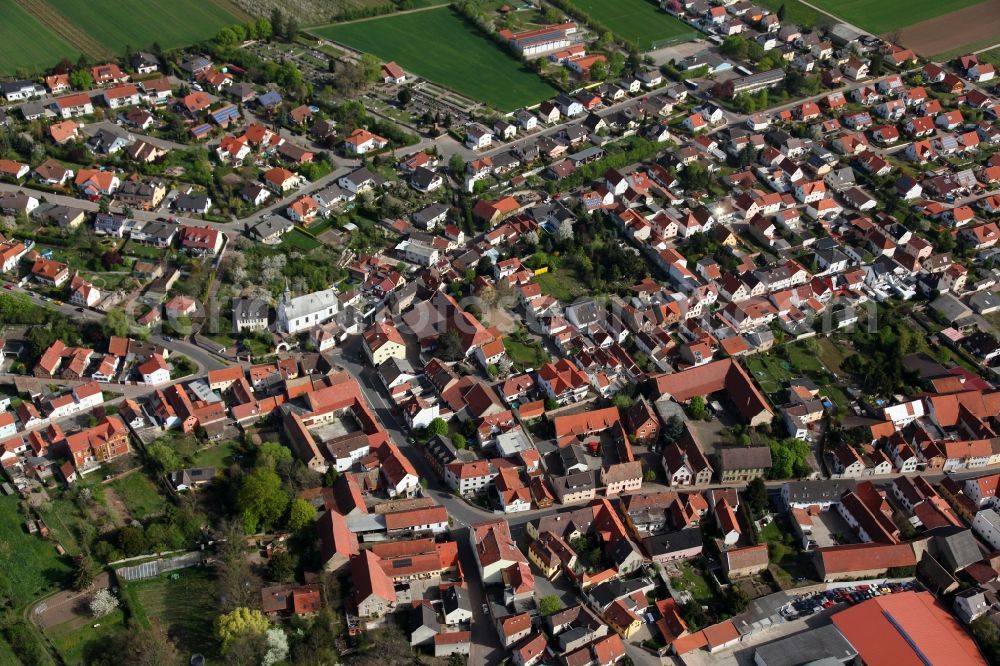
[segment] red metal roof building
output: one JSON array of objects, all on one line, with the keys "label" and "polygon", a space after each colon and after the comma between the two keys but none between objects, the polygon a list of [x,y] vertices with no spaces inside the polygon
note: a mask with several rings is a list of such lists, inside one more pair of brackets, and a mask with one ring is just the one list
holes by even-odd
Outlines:
[{"label": "red metal roof building", "polygon": [[960,664],[971,666],[987,664],[973,640],[956,619],[927,592],[911,592],[877,597],[835,614],[832,619],[834,624],[857,651],[867,666],[914,666]]}]

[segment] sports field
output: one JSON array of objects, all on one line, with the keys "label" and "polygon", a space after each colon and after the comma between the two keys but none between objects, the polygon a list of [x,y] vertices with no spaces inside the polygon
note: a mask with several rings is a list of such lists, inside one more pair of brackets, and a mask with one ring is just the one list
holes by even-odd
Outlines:
[{"label": "sports field", "polygon": [[625,40],[635,44],[641,51],[650,50],[655,43],[665,40],[674,39],[690,34],[694,39],[697,35],[694,28],[660,10],[658,5],[646,0],[569,0],[593,18],[593,19]]},{"label": "sports field", "polygon": [[444,85],[464,95],[490,104],[503,111],[510,111],[519,107],[536,103],[555,95],[556,91],[518,61],[505,53],[448,9],[444,8],[317,28],[311,31],[320,36],[375,55],[386,61],[395,61],[405,69],[431,81]]},{"label": "sports field", "polygon": [[33,16],[22,8],[13,0],[0,0],[0,14],[4,18],[0,25],[0,75],[11,75],[22,69],[32,73],[55,64],[59,57],[53,57],[54,52],[72,55],[73,51],[67,43],[51,32]]},{"label": "sports field", "polygon": [[222,27],[245,20],[244,16],[236,16],[215,0],[174,0],[154,2],[147,0],[90,0],[83,2],[76,0],[47,0],[52,7],[115,54],[120,54],[127,45],[135,49],[144,48],[157,41],[164,49],[191,44],[212,37]]},{"label": "sports field", "polygon": [[881,35],[967,7],[981,3],[981,0],[813,0],[813,4],[842,19],[874,34]]}]

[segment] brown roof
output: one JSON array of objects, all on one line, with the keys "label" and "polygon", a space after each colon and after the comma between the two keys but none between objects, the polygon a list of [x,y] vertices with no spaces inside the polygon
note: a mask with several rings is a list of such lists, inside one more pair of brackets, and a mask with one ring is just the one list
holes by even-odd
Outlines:
[{"label": "brown roof", "polygon": [[362,601],[374,595],[393,603],[396,599],[393,582],[379,564],[379,557],[370,551],[364,549],[360,554],[351,558],[351,577],[355,590],[357,600]]},{"label": "brown roof", "polygon": [[732,620],[726,620],[715,625],[703,629],[709,650],[738,639],[740,635]]},{"label": "brown roof", "polygon": [[768,564],[768,551],[766,543],[752,546],[723,551],[722,556],[727,571],[738,570],[754,567],[765,568]]},{"label": "brown roof", "polygon": [[662,375],[655,378],[658,393],[669,395],[679,402],[685,402],[695,396],[705,396],[725,389],[728,398],[733,402],[744,418],[749,420],[763,412],[772,413],[769,404],[742,366],[735,359],[729,358],[693,367],[681,372]]},{"label": "brown roof", "polygon": [[525,612],[503,618],[499,622],[499,628],[501,633],[506,637],[512,636],[527,630],[531,628],[531,615]]},{"label": "brown roof", "polygon": [[724,447],[719,450],[720,465],[723,470],[758,469],[767,469],[771,467],[772,463],[771,453],[769,447],[763,446],[753,446],[749,447]]},{"label": "brown roof", "polygon": [[642,478],[642,465],[641,461],[634,461],[630,462],[612,464],[604,471],[604,480],[606,484]]},{"label": "brown roof", "polygon": [[517,547],[510,533],[508,523],[503,520],[496,520],[477,524],[472,526],[475,539],[475,548],[481,567],[503,560],[508,560],[514,562],[527,562],[526,558]]},{"label": "brown roof", "polygon": [[867,543],[865,544],[853,544],[820,548],[815,551],[825,573],[848,573],[915,565],[916,561],[912,547],[908,544],[883,544]]},{"label": "brown roof", "polygon": [[346,559],[359,554],[359,543],[356,535],[348,529],[346,519],[340,514],[335,511],[327,511],[317,520],[317,529],[319,533],[323,560],[327,561],[338,555]]},{"label": "brown roof", "polygon": [[440,505],[434,507],[401,511],[393,513],[389,513],[385,515],[386,526],[389,530],[400,529],[404,529],[424,525],[448,522],[448,512],[446,508]]}]

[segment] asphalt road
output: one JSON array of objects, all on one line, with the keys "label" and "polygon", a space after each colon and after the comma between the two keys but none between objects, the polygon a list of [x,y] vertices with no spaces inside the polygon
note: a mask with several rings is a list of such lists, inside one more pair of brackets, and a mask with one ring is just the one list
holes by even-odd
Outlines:
[{"label": "asphalt road", "polygon": [[[196,374],[203,374],[209,370],[218,369],[226,367],[226,363],[202,348],[185,340],[174,338],[168,340],[158,332],[150,336],[150,340],[173,352],[187,356],[197,367]],[[104,314],[84,307],[81,312],[76,306],[44,299],[33,291],[21,289],[15,286],[12,291],[28,295],[37,304],[52,309],[69,318],[98,322],[104,320]]]}]

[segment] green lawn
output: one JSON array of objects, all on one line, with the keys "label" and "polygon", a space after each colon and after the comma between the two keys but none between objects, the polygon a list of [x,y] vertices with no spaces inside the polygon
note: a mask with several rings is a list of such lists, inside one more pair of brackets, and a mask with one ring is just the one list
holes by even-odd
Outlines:
[{"label": "green lawn", "polygon": [[60,584],[71,570],[69,561],[56,553],[54,542],[28,533],[23,526],[25,518],[18,508],[18,499],[14,496],[0,497],[0,585],[9,593],[17,607],[23,606],[40,596],[60,588]]},{"label": "green lawn", "polygon": [[344,25],[333,25],[314,29],[315,34],[398,63],[404,68],[422,77],[449,87],[462,94],[485,102],[507,112],[522,106],[534,104],[555,95],[556,91],[520,62],[502,51],[486,37],[470,26],[448,8],[392,16]]},{"label": "green lawn", "polygon": [[[82,615],[62,624],[47,629],[45,633],[68,666],[91,663],[93,659],[107,645],[107,641],[124,626],[124,612],[119,609],[97,621],[88,615]],[[101,625],[95,628],[94,624]]]},{"label": "green lawn", "polygon": [[189,568],[162,575],[154,579],[127,584],[127,595],[137,606],[134,610],[136,619],[144,625],[153,620],[159,622],[176,642],[182,653],[201,653],[211,657],[216,653],[217,643],[214,633],[214,621],[217,614],[216,588],[214,573],[209,569]]},{"label": "green lawn", "polygon": [[537,341],[531,345],[520,342],[508,336],[504,338],[504,343],[506,351],[516,369],[521,370],[528,368],[537,368],[550,360],[550,356],[541,346]]},{"label": "green lawn", "polygon": [[226,469],[236,460],[235,456],[235,452],[239,450],[239,444],[232,440],[225,440],[217,444],[200,449],[192,458],[192,466],[197,467],[214,467],[220,471]]},{"label": "green lawn", "polygon": [[978,4],[983,0],[880,0],[876,2],[872,0],[814,0],[813,4],[850,23],[876,34],[883,34],[967,7]]},{"label": "green lawn", "polygon": [[286,249],[297,249],[307,252],[320,246],[320,242],[298,229],[293,229],[283,236],[280,247]]},{"label": "green lawn", "polygon": [[542,292],[564,302],[570,302],[586,294],[586,288],[579,281],[574,269],[568,268],[557,268],[536,276],[535,281],[540,285]]},{"label": "green lawn", "polygon": [[53,66],[57,63],[61,55],[76,55],[71,47],[13,0],[0,0],[0,15],[4,16],[0,28],[0,75],[13,75],[20,70],[30,73],[38,72]]},{"label": "green lawn", "polygon": [[625,40],[634,44],[642,51],[653,49],[654,43],[670,39],[679,39],[688,34],[692,40],[699,36],[695,29],[672,16],[659,9],[658,4],[644,0],[569,0],[575,5],[585,12],[601,25],[612,31]]},{"label": "green lawn", "polygon": [[839,374],[843,374],[842,365],[845,359],[853,353],[852,349],[849,342],[845,340],[836,340],[832,338],[822,337],[817,340],[818,346],[818,355],[823,364],[833,372]]},{"label": "green lawn", "polygon": [[770,394],[776,393],[783,388],[783,384],[793,376],[791,364],[770,353],[762,353],[750,356],[746,362],[747,369],[764,392]]},{"label": "green lawn", "polygon": [[701,571],[696,568],[691,562],[686,561],[681,564],[681,575],[671,579],[671,584],[678,589],[690,592],[694,600],[702,604],[710,604],[716,600],[707,581]]},{"label": "green lawn", "polygon": [[139,520],[162,514],[166,506],[166,502],[157,485],[152,482],[142,471],[137,471],[110,484],[127,507],[132,517]]},{"label": "green lawn", "polygon": [[787,346],[789,361],[796,370],[802,373],[809,373],[823,371],[824,367],[819,359],[809,348],[806,342],[801,344],[792,344]]},{"label": "green lawn", "polygon": [[81,550],[81,540],[84,529],[97,527],[82,515],[76,505],[72,500],[56,497],[50,492],[52,498],[39,509],[40,514],[48,527],[53,538],[57,540],[70,555],[77,555]]},{"label": "green lawn", "polygon": [[801,578],[810,578],[815,574],[808,560],[808,555],[804,555],[799,545],[796,541],[796,536],[784,525],[779,525],[777,521],[773,521],[759,532],[759,541],[768,545],[769,560],[774,567],[774,573],[784,589],[801,583],[795,580]]},{"label": "green lawn", "polygon": [[823,14],[812,8],[797,0],[760,0],[760,5],[776,12],[783,6],[785,7],[785,22],[797,25],[801,27],[807,28],[815,26]]},{"label": "green lawn", "polygon": [[[77,0],[47,0],[48,4],[55,8],[73,24],[116,54],[121,54],[127,45],[133,48],[147,48],[155,42],[165,49],[184,46],[213,37],[221,27],[239,22],[240,18],[235,16],[214,0],[172,0],[168,2],[151,2],[147,0],[90,0],[84,3]],[[71,52],[65,55],[76,55]]]}]

